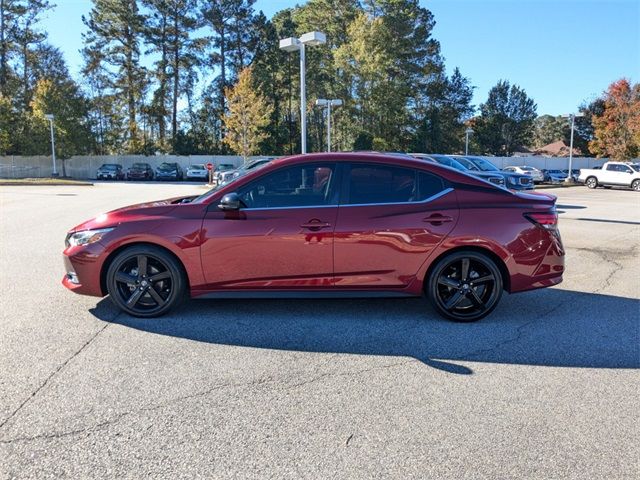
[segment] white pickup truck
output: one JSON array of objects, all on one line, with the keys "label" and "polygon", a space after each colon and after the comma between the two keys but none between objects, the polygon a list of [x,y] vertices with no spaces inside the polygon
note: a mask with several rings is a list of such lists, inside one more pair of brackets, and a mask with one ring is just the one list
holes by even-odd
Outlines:
[{"label": "white pickup truck", "polygon": [[621,162],[608,162],[603,165],[601,169],[581,169],[578,181],[585,184],[589,188],[594,189],[600,186],[607,187],[618,186],[629,187],[636,191],[640,191],[640,166],[633,164]]}]

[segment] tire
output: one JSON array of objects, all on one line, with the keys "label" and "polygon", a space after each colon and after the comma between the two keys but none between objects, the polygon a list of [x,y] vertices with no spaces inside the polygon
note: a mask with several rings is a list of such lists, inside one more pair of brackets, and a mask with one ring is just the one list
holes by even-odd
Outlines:
[{"label": "tire", "polygon": [[589,188],[592,189],[596,189],[598,186],[598,181],[596,177],[590,176],[592,177],[588,177],[585,181],[585,185]]},{"label": "tire", "polygon": [[635,191],[640,191],[640,179],[635,179],[631,184],[631,188]]},{"label": "tire", "polygon": [[[106,277],[107,290],[111,299],[120,309],[133,316],[137,317],[148,318],[161,316],[181,303],[185,296],[187,282],[183,267],[172,255],[160,248],[149,245],[140,245],[128,248],[118,254],[111,263],[108,269]],[[144,273],[139,272],[144,268]]]},{"label": "tire", "polygon": [[501,273],[495,262],[487,255],[473,251],[458,251],[441,259],[431,270],[425,287],[428,300],[435,310],[443,317],[458,322],[472,322],[482,319],[493,311],[497,306],[502,295],[503,287],[503,281]]}]

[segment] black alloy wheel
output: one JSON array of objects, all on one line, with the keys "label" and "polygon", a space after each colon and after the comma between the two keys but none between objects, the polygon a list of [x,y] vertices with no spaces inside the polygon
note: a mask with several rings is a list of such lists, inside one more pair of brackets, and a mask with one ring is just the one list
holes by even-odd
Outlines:
[{"label": "black alloy wheel", "polygon": [[430,273],[427,285],[427,297],[435,309],[443,316],[449,319],[460,322],[471,322],[481,319],[493,311],[501,298],[503,287],[503,281],[501,273],[493,260],[489,257],[481,253],[469,251],[459,251],[445,257],[437,263]]},{"label": "black alloy wheel", "polygon": [[107,274],[107,289],[112,300],[118,307],[133,316],[140,317],[154,317],[162,315],[178,304],[184,297],[186,282],[182,267],[174,257],[160,248],[145,245],[131,247],[118,254],[109,267]]}]

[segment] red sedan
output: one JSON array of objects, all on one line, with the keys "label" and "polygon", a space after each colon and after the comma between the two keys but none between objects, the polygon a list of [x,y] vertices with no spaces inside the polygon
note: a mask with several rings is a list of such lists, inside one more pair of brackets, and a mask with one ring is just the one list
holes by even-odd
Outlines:
[{"label": "red sedan", "polygon": [[457,321],[476,321],[495,309],[504,290],[512,293],[560,284],[564,270],[564,252],[557,226],[558,219],[553,195],[513,192],[440,165],[402,156],[354,153],[335,153],[298,156],[277,160],[198,197],[179,198],[126,207],[99,216],[72,229],[66,237],[64,286],[80,294],[109,297],[123,310],[137,317],[154,317],[165,313],[188,295],[199,298],[425,296],[439,314]]}]

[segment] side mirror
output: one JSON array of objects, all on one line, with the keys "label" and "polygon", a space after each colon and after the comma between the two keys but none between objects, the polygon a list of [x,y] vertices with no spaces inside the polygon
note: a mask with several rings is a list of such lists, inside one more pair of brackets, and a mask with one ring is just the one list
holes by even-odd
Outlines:
[{"label": "side mirror", "polygon": [[218,203],[218,208],[224,211],[238,211],[241,207],[241,201],[237,193],[232,192],[223,196],[219,204]]}]

